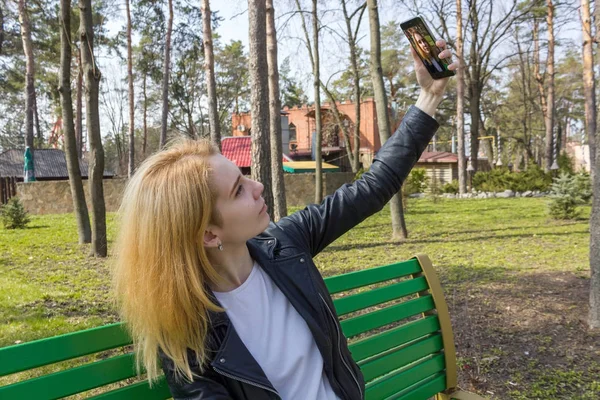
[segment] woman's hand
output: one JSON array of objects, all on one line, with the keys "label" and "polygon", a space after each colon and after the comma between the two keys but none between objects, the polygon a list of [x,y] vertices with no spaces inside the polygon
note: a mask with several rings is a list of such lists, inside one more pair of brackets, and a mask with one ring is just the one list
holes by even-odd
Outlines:
[{"label": "woman's hand", "polygon": [[[411,45],[411,52],[414,60],[415,70],[418,82],[422,89],[418,100],[416,104],[421,110],[433,116],[438,105],[441,101],[447,85],[449,78],[433,79],[425,66],[416,52]],[[446,40],[438,40],[435,45],[442,49],[438,58],[451,59],[452,54],[450,50],[446,48]],[[458,62],[452,62],[447,68],[452,71],[456,70],[458,66]]]}]

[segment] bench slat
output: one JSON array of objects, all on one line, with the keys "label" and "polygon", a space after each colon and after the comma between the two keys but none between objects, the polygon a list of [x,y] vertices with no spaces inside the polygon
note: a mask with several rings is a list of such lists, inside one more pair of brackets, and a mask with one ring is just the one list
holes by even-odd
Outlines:
[{"label": "bench slat", "polygon": [[384,377],[380,380],[374,382],[367,385],[366,392],[366,399],[383,399],[395,394],[433,374],[443,371],[445,367],[445,363],[443,354],[438,354],[432,358],[407,370]]},{"label": "bench slat", "polygon": [[406,324],[384,332],[369,337],[348,345],[354,359],[358,362],[394,347],[399,346],[424,336],[438,331],[440,327],[437,316],[432,315]]},{"label": "bench slat", "polygon": [[352,337],[360,334],[415,315],[434,309],[433,299],[431,295],[427,295],[416,299],[409,300],[399,304],[387,307],[383,309],[372,312],[342,321],[341,326],[344,333],[347,337]]},{"label": "bench slat", "polygon": [[121,388],[95,396],[90,398],[90,400],[163,400],[171,398],[172,396],[169,390],[168,385],[164,376],[163,376],[150,388],[146,380]]},{"label": "bench slat", "polygon": [[58,362],[130,344],[132,342],[122,323],[117,323],[83,331],[76,332],[3,348],[0,348],[0,376],[6,375]]},{"label": "bench slat", "polygon": [[419,400],[428,399],[433,396],[445,390],[446,388],[446,375],[442,373],[438,375],[432,379],[428,381],[422,382],[416,384],[414,389],[396,397],[389,397],[390,400],[394,399],[403,400]]},{"label": "bench slat", "polygon": [[378,377],[400,368],[427,356],[442,350],[443,347],[441,335],[438,334],[394,351],[386,355],[360,365],[360,368],[363,373],[365,381],[368,382]]},{"label": "bench slat", "polygon": [[363,309],[389,301],[401,298],[428,289],[427,281],[425,277],[419,277],[417,278],[408,280],[390,285],[385,287],[379,288],[337,299],[333,302],[337,312],[338,316],[344,315],[358,310]]},{"label": "bench slat", "polygon": [[61,398],[132,377],[136,376],[134,354],[129,353],[89,364],[79,367],[62,371],[6,386],[0,388],[0,399],[25,399],[48,400]]},{"label": "bench slat", "polygon": [[325,282],[330,294],[334,294],[340,292],[361,287],[417,273],[421,271],[420,263],[415,259],[402,262],[373,268],[365,270],[353,272],[326,278]]}]

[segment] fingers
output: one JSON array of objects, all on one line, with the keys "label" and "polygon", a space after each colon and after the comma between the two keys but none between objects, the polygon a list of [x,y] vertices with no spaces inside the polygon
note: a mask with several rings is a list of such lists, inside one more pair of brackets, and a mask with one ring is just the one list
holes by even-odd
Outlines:
[{"label": "fingers", "polygon": [[436,46],[442,49],[444,49],[446,45],[446,41],[442,39],[436,41]]}]

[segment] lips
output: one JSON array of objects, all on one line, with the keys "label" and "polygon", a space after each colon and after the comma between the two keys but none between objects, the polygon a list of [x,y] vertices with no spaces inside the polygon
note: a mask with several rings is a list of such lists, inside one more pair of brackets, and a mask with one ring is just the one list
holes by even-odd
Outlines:
[{"label": "lips", "polygon": [[264,203],[262,209],[261,207],[261,211],[258,213],[261,214],[263,213],[266,212],[267,208],[266,203]]}]

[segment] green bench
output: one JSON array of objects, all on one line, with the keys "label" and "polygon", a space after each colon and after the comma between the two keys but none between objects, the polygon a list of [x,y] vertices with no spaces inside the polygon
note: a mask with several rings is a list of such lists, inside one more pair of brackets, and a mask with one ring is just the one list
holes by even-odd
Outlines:
[{"label": "green bench", "polygon": [[[325,282],[331,294],[352,354],[363,372],[366,383],[366,399],[381,399],[422,400],[435,396],[437,400],[456,399],[481,399],[480,396],[457,390],[457,374],[455,348],[448,310],[437,276],[427,256],[417,256],[411,260],[327,278]],[[106,400],[167,400],[171,395],[164,379],[150,388],[145,380],[136,379],[135,360],[131,347],[131,341],[122,324],[119,323],[16,345],[0,349],[0,377],[88,355],[86,363],[58,371],[44,372],[28,379],[0,387],[0,399],[55,399],[94,390],[82,397]]]}]

